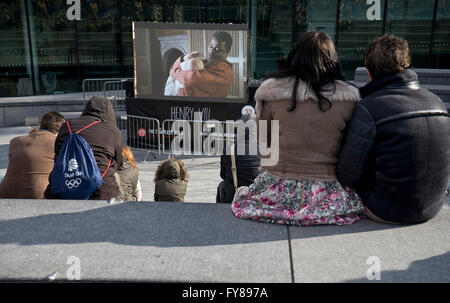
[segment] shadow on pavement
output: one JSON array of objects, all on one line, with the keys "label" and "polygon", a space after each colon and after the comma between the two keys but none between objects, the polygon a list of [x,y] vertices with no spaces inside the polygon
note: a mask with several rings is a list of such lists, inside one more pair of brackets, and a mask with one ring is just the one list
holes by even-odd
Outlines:
[{"label": "shadow on pavement", "polygon": [[[184,247],[239,244],[287,240],[287,225],[265,223],[235,218],[228,205],[185,203],[156,203],[128,202],[89,210],[67,213],[45,214],[23,218],[0,221],[0,244],[12,243],[22,245],[63,244],[108,242],[126,245],[168,247]],[[328,236],[397,228],[403,227],[379,224],[368,220],[364,220],[348,226],[337,226],[333,225],[304,227],[291,226],[291,238],[295,239]]]},{"label": "shadow on pavement", "polygon": [[360,279],[348,280],[344,282],[368,283],[368,282],[372,283],[376,282],[383,283],[397,282],[400,281],[404,283],[412,282],[425,281],[431,283],[446,283],[450,282],[450,252],[422,260],[412,262],[408,269],[404,270],[383,271],[382,264],[381,262],[381,269],[380,280],[369,280],[365,277]]}]

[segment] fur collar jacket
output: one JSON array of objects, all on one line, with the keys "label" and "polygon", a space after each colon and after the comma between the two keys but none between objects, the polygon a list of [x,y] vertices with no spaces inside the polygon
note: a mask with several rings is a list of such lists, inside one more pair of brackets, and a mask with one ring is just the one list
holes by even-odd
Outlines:
[{"label": "fur collar jacket", "polygon": [[[307,84],[300,80],[297,91],[297,102],[296,109],[290,112],[288,110],[291,106],[293,89],[295,80],[291,78],[282,78],[276,79],[272,78],[265,81],[258,89],[255,95],[257,118],[259,122],[267,121],[268,131],[267,142],[274,156],[273,149],[278,147],[271,144],[274,135],[279,137],[279,153],[277,164],[268,166],[262,166],[262,168],[273,174],[285,179],[315,179],[335,181],[337,157],[340,149],[346,127],[354,107],[360,99],[359,91],[356,87],[343,81],[335,81],[334,85],[330,85],[323,89],[323,93],[332,103],[332,107],[324,112],[320,110],[317,96]],[[271,120],[277,120],[279,124],[279,133],[271,133]],[[264,137],[259,141],[265,145]]]}]

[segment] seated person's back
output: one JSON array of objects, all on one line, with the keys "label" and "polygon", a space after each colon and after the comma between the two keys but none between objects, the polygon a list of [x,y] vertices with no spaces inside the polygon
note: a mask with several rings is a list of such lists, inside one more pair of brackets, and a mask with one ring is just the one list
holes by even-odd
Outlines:
[{"label": "seated person's back", "polygon": [[[245,153],[241,155],[238,152],[238,146],[235,144],[235,156],[236,166],[237,186],[249,186],[259,174],[259,167],[261,163],[260,155],[252,155],[250,151],[250,144],[257,144],[256,135],[255,133],[246,132],[245,139],[238,143],[239,144],[245,143]],[[224,155],[221,156],[220,167],[220,175],[223,180],[219,185],[217,190],[216,203],[231,203],[233,199],[235,192],[232,170],[232,164],[231,155],[227,154],[226,147],[225,145],[224,151]],[[249,115],[243,115],[241,119],[242,123],[253,122],[248,120],[255,119]]]},{"label": "seated person's back", "polygon": [[142,195],[141,186],[139,180],[139,172],[135,162],[133,154],[128,146],[123,146],[122,155],[122,166],[118,169],[117,174],[120,192],[119,198],[123,201],[142,201]]},{"label": "seated person's back", "polygon": [[391,35],[387,35],[372,41],[367,50],[365,63],[372,81],[360,89],[362,100],[353,113],[342,149],[338,167],[338,176],[341,183],[356,188],[367,210],[369,218],[380,221],[398,223],[419,223],[433,218],[441,208],[444,202],[450,175],[450,121],[446,107],[440,98],[419,85],[417,73],[410,67],[411,60],[407,40]]},{"label": "seated person's back", "polygon": [[40,199],[44,198],[44,192],[49,182],[49,175],[53,168],[54,162],[54,152],[55,140],[59,129],[66,119],[61,114],[51,111],[43,115],[40,122],[40,127],[31,131],[28,135],[17,137],[11,140],[9,148],[9,159],[7,172],[0,186],[0,198],[23,198]]},{"label": "seated person's back", "polygon": [[155,175],[155,190],[154,199],[155,201],[178,202],[184,202],[184,198],[186,193],[188,180],[188,176],[183,164],[180,160],[174,158],[170,158],[162,162],[159,166]]},{"label": "seated person's back", "polygon": [[[90,197],[90,199],[97,200],[107,200],[119,197],[119,187],[114,176],[116,172],[122,163],[122,138],[120,130],[116,127],[116,117],[111,102],[106,99],[98,97],[94,97],[90,99],[80,117],[69,120],[70,130],[67,123],[63,124],[56,139],[55,146],[55,156],[56,158],[70,132],[74,132],[79,131],[97,121],[102,121],[93,125],[80,132],[80,136],[84,138],[91,148],[101,174],[104,174],[103,179],[103,183]],[[45,194],[46,198],[59,198],[52,195],[49,186]]]},{"label": "seated person's back", "polygon": [[309,32],[301,35],[299,40],[289,53],[285,68],[270,75],[268,79],[261,84],[255,94],[257,120],[260,133],[258,137],[260,146],[268,145],[270,151],[265,158],[261,159],[261,172],[248,188],[242,188],[232,201],[231,208],[236,217],[272,223],[306,226],[310,225],[333,224],[344,225],[356,222],[364,218],[361,200],[354,191],[344,187],[337,181],[335,171],[338,153],[344,134],[346,123],[350,117],[353,109],[360,99],[357,88],[344,81],[335,47],[331,39],[327,34],[319,32]]}]

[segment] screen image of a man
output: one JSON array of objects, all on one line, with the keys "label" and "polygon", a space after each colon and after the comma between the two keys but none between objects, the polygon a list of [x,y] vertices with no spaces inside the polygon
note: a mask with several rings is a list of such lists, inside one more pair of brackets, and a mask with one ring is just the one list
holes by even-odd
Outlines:
[{"label": "screen image of a man", "polygon": [[170,76],[175,80],[179,81],[183,87],[178,90],[178,96],[211,97],[221,97],[226,98],[233,83],[233,73],[231,65],[227,60],[229,54],[231,49],[232,41],[231,35],[222,31],[218,31],[213,34],[208,49],[207,58],[204,69],[184,70],[181,65],[182,62],[196,57],[201,57],[201,53],[195,52],[182,56],[175,61],[170,70]]}]

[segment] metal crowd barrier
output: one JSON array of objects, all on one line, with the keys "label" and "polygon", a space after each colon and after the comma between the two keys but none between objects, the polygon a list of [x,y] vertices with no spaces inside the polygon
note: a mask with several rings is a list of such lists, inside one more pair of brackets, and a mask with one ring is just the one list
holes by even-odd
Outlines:
[{"label": "metal crowd barrier", "polygon": [[234,141],[235,135],[234,133],[235,121],[221,121],[213,120],[209,121],[195,120],[181,120],[167,119],[162,122],[161,137],[161,149],[163,154],[171,154],[175,155],[179,154],[190,155],[219,155],[223,154],[223,149],[227,140]]},{"label": "metal crowd barrier", "polygon": [[119,82],[128,80],[131,78],[92,78],[90,79],[86,79],[82,81],[83,98],[84,102],[95,96],[105,97],[105,82],[111,83],[106,85],[109,85],[117,81]]},{"label": "metal crowd barrier", "polygon": [[[249,134],[245,125],[241,129],[237,122],[233,121],[201,120],[183,120],[167,119],[160,123],[158,119],[131,115],[119,115],[117,121],[117,125],[121,131],[127,145],[133,149],[143,150],[148,152],[157,150],[158,154],[177,155],[192,155],[215,156],[225,154],[229,154],[229,147],[234,143],[241,144],[239,137],[239,133],[244,134],[248,138]],[[256,123],[254,126],[256,131]]]},{"label": "metal crowd barrier", "polygon": [[116,113],[120,111],[125,111],[126,107],[125,106],[126,91],[125,84],[128,80],[133,80],[132,78],[128,79],[112,80],[103,82],[103,93],[105,98],[111,100],[114,109]]},{"label": "metal crowd barrier", "polygon": [[143,117],[131,115],[120,115],[117,120],[117,125],[120,130],[122,130],[122,134],[126,136],[126,140],[127,144],[130,148],[149,151],[150,150],[158,150],[158,154],[161,154],[161,148],[160,125],[159,120],[154,118]]}]

